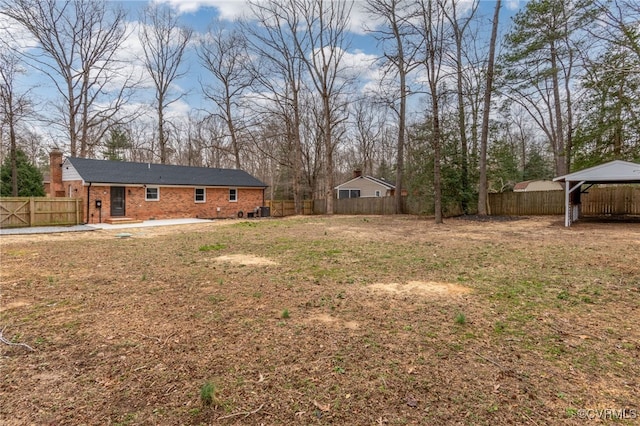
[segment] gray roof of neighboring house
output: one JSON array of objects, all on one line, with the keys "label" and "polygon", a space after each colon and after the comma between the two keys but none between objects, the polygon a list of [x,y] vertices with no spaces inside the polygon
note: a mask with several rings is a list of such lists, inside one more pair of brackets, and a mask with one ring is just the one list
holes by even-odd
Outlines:
[{"label": "gray roof of neighboring house", "polygon": [[395,185],[393,183],[386,181],[382,179],[376,178],[372,176],[366,175],[362,175],[364,176],[359,176],[351,179],[335,187],[334,189],[339,189],[341,186],[349,184],[349,185],[354,184],[357,180],[361,179],[365,179],[369,180],[389,189],[395,189]]},{"label": "gray roof of neighboring house", "polygon": [[169,165],[100,160],[70,157],[66,159],[76,170],[85,182],[125,184],[169,185],[202,186],[249,187],[264,188],[268,186],[243,170]]}]

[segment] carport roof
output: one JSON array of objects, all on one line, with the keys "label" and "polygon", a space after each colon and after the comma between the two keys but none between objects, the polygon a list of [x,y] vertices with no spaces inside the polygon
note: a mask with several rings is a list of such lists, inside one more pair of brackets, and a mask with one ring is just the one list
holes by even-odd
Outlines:
[{"label": "carport roof", "polygon": [[565,175],[554,178],[553,181],[568,182],[574,182],[603,183],[640,183],[640,164],[619,160],[613,161]]}]

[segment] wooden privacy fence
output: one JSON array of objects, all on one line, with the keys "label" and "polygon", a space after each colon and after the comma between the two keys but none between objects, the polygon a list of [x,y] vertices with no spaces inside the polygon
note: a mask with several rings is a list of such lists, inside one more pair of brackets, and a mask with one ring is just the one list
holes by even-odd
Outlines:
[{"label": "wooden privacy fence", "polygon": [[[509,216],[564,215],[564,209],[565,195],[564,191],[534,191],[530,192],[516,192],[494,193],[488,194],[488,213],[495,216],[502,215]],[[623,186],[593,187],[581,195],[582,209],[582,215],[600,215],[619,214],[640,215],[640,186]],[[338,214],[353,215],[361,214],[368,215],[389,215],[394,214],[394,197],[362,197],[349,199],[334,199],[334,213]],[[421,202],[403,197],[403,212],[416,215],[433,214],[433,208],[432,201]],[[281,217],[295,214],[294,202],[290,200],[272,200],[265,203],[271,208],[270,216]],[[326,210],[326,200],[322,199],[304,201],[304,214],[324,214]],[[443,214],[448,217],[463,214],[459,205],[454,204],[445,207]]]},{"label": "wooden privacy fence", "polygon": [[597,188],[592,188],[581,195],[582,206],[581,209],[583,215],[619,215],[623,214],[636,215],[640,215],[640,186],[621,186]]},{"label": "wooden privacy fence", "polygon": [[83,213],[83,204],[81,198],[58,198],[36,197],[0,197],[0,228],[26,227],[37,226],[64,225],[76,225],[82,223]]},{"label": "wooden privacy fence", "polygon": [[[395,213],[394,201],[394,197],[360,197],[362,198],[336,199],[333,200],[333,210],[335,214],[356,215],[356,214],[375,215],[391,215]],[[326,200],[322,199],[314,200],[313,209],[313,214],[324,214],[326,211]]]},{"label": "wooden privacy fence", "polygon": [[[273,217],[281,217],[295,215],[295,204],[293,200],[266,200],[266,206],[270,208],[270,215]],[[313,214],[313,200],[303,200],[303,210],[302,214],[309,215]]]},{"label": "wooden privacy fence", "polygon": [[[564,215],[565,191],[536,191],[534,192],[489,193],[488,202],[489,215]],[[581,209],[582,215],[617,215],[621,214],[640,215],[640,187],[628,186],[612,186],[610,187],[595,187],[588,189],[586,193],[581,194]]]},{"label": "wooden privacy fence", "polygon": [[560,215],[564,214],[564,191],[534,191],[530,192],[516,192],[494,193],[488,194],[488,214],[496,216],[543,215]]}]

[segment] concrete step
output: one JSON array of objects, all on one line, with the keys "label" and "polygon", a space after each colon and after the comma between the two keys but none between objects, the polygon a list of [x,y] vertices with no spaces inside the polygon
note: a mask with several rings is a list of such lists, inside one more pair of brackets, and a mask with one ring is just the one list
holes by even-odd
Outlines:
[{"label": "concrete step", "polygon": [[135,219],[123,217],[110,217],[104,221],[105,223],[110,224],[116,225],[119,224],[131,224],[144,223],[142,222],[144,221]]}]

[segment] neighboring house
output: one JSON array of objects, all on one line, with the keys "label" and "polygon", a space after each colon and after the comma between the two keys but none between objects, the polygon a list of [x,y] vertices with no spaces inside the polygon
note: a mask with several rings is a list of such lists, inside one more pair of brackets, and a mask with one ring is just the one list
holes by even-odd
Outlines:
[{"label": "neighboring house", "polygon": [[264,204],[264,190],[268,186],[243,170],[193,167],[74,158],[67,158],[62,162],[62,152],[53,151],[51,155],[50,196],[81,197],[85,205],[84,215],[86,223],[111,222],[120,218],[139,220],[181,218],[220,218],[248,216]]},{"label": "neighboring house", "polygon": [[395,191],[395,185],[382,179],[379,179],[368,175],[363,176],[359,170],[356,170],[352,179],[342,184],[335,187],[337,199],[369,197],[380,197],[393,196]]},{"label": "neighboring house", "polygon": [[548,191],[563,190],[563,186],[558,182],[551,181],[547,180],[531,180],[517,183],[514,187],[513,191],[516,192]]}]

